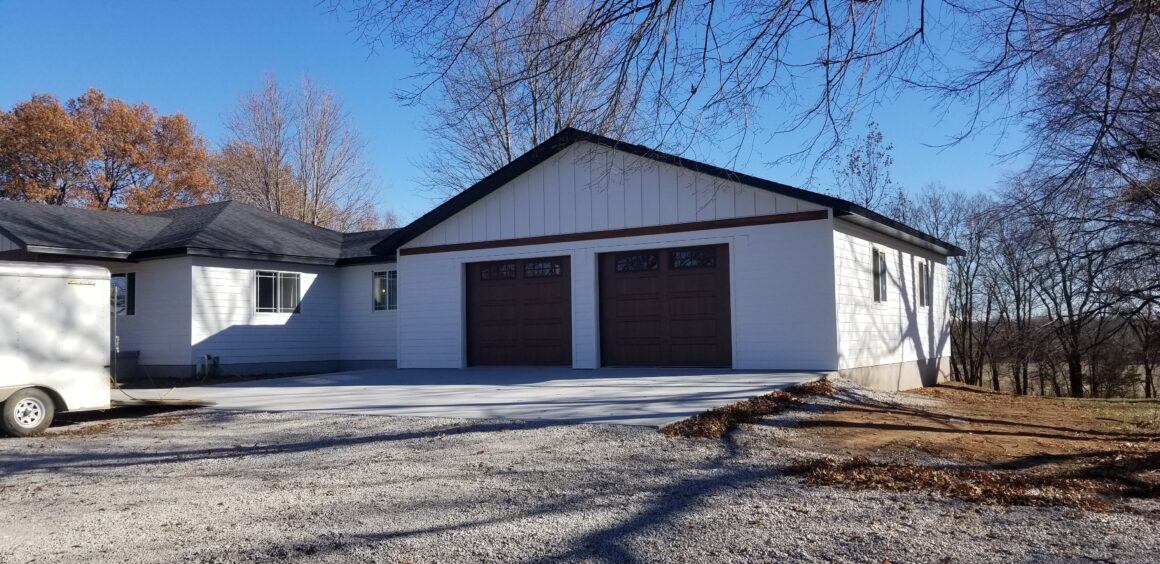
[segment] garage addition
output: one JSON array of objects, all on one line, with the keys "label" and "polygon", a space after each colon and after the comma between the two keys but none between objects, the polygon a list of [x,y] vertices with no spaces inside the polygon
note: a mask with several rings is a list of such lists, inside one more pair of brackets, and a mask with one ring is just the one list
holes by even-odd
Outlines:
[{"label": "garage addition", "polygon": [[[836,371],[883,388],[911,387],[936,378],[947,368],[949,353],[945,309],[945,258],[960,251],[956,247],[848,202],[575,130],[566,130],[372,247],[375,255],[396,257],[399,272],[398,365],[402,368],[458,368],[489,365],[561,365],[581,369],[605,367],[694,367],[772,370]],[[875,280],[889,284],[888,300],[876,299]],[[916,281],[923,272],[930,280],[921,297]]]}]

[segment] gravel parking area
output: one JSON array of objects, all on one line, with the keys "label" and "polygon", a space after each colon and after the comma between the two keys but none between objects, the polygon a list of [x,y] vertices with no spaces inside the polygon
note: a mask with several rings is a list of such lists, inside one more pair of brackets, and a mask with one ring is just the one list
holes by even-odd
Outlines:
[{"label": "gravel parking area", "polygon": [[1153,561],[1160,552],[1160,524],[1155,505],[1138,504],[1135,511],[1092,513],[1066,509],[974,505],[927,493],[900,493],[812,487],[778,473],[781,466],[808,453],[779,447],[779,435],[794,431],[757,426],[738,433],[733,442],[665,437],[652,428],[611,425],[555,425],[490,421],[295,413],[230,412],[202,410],[61,426],[40,439],[0,439],[0,562],[241,562],[273,560],[419,562],[538,561],[915,561],[1078,560]]}]

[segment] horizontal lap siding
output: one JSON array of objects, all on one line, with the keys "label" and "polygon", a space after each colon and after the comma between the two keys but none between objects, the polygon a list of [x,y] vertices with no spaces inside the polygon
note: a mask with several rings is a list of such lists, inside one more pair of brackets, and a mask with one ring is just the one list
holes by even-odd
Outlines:
[{"label": "horizontal lap siding", "polygon": [[[218,356],[223,364],[277,362],[330,361],[339,359],[339,272],[335,267],[300,265],[241,260],[196,258],[193,265],[192,344],[192,362],[206,354]],[[295,272],[301,275],[301,306],[298,314],[258,313],[254,311],[254,277],[257,270]]]},{"label": "horizontal lap siding", "polygon": [[[834,235],[840,369],[866,367],[940,357],[950,355],[946,295],[947,270],[945,258],[847,222],[837,221]],[[872,255],[875,248],[886,253],[888,280],[887,301],[874,302]],[[918,266],[921,258],[933,261],[933,287],[932,306],[919,307],[917,290]]]},{"label": "horizontal lap siding", "polygon": [[408,243],[408,247],[428,246],[663,225],[818,210],[825,208],[802,201],[589,143],[578,143],[542,163]]},{"label": "horizontal lap siding", "polygon": [[340,287],[339,352],[341,360],[397,360],[396,347],[397,310],[373,310],[373,273],[383,271],[395,271],[395,264],[381,264],[346,266],[339,269]]},{"label": "horizontal lap siding", "polygon": [[120,351],[139,351],[139,364],[170,366],[188,365],[190,356],[191,314],[190,304],[191,280],[190,276],[192,261],[186,257],[134,263],[112,262],[94,262],[90,263],[108,268],[114,274],[135,272],[135,315],[116,317],[116,332],[120,339]]}]

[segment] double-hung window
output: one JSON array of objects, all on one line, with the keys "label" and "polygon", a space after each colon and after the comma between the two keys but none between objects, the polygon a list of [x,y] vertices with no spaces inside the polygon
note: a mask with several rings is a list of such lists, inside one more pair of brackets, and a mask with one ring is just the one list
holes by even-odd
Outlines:
[{"label": "double-hung window", "polygon": [[397,270],[374,272],[372,275],[372,307],[374,311],[391,310],[397,310]]},{"label": "double-hung window", "polygon": [[933,278],[931,265],[928,261],[924,260],[919,263],[918,273],[918,299],[920,307],[929,307],[932,303]]},{"label": "double-hung window", "polygon": [[111,304],[113,314],[119,316],[130,316],[135,315],[135,273],[125,273],[113,274],[111,277]]},{"label": "double-hung window", "polygon": [[873,249],[873,270],[874,302],[885,302],[887,299],[887,266],[885,253],[877,249]]},{"label": "double-hung window", "polygon": [[256,271],[256,312],[263,313],[298,313],[300,302],[300,274],[296,273],[265,271]]}]

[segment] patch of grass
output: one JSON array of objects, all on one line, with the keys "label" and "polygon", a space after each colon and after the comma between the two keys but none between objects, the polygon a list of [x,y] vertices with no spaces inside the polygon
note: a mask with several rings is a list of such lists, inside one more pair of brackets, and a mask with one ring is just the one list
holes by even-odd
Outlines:
[{"label": "patch of grass", "polygon": [[834,390],[830,382],[823,380],[802,383],[787,391],[778,391],[748,399],[743,401],[713,409],[673,423],[661,428],[660,432],[668,436],[691,437],[718,439],[724,438],[741,425],[755,423],[766,417],[803,404],[803,397],[832,394]]}]

